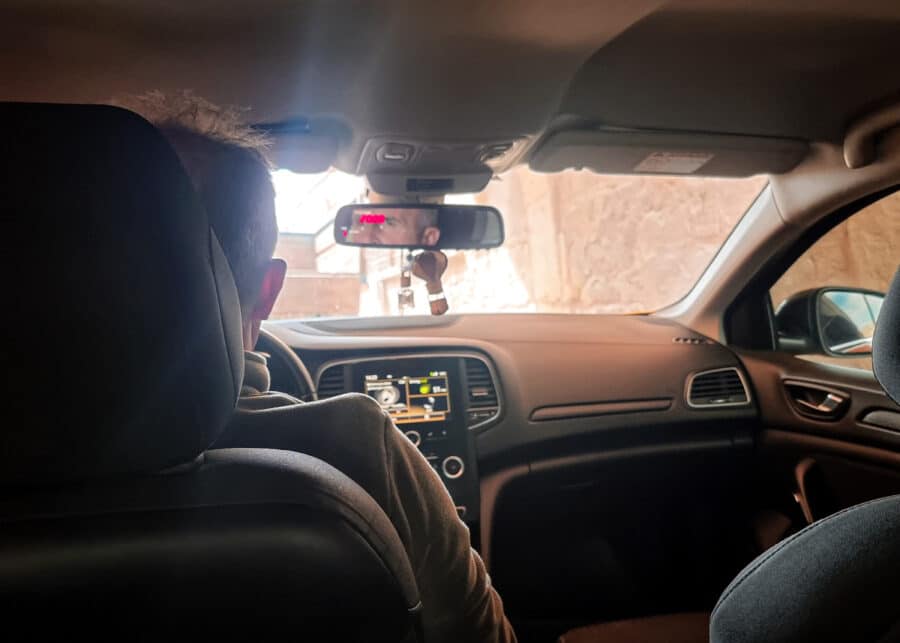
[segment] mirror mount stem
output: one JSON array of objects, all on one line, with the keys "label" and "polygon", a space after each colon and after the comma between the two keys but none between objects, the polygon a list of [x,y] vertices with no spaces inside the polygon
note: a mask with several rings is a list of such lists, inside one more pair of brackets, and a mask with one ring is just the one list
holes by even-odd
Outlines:
[{"label": "mirror mount stem", "polygon": [[398,307],[401,315],[405,314],[407,310],[412,310],[415,306],[414,291],[411,286],[411,278],[414,258],[411,249],[405,249],[401,251],[401,263],[400,286],[398,293]]}]

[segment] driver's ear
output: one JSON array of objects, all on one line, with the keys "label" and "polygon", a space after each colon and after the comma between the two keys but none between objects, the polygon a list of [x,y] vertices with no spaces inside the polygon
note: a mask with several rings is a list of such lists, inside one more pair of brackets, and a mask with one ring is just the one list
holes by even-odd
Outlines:
[{"label": "driver's ear", "polygon": [[422,238],[422,243],[424,246],[433,247],[438,243],[440,236],[440,230],[438,227],[430,226],[423,231]]},{"label": "driver's ear", "polygon": [[277,258],[272,258],[264,276],[257,301],[252,313],[252,320],[263,320],[268,319],[283,285],[287,269],[287,264],[283,259]]}]

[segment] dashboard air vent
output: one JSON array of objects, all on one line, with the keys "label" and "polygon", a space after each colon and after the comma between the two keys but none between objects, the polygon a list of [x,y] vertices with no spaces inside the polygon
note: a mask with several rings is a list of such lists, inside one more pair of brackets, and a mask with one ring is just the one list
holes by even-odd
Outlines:
[{"label": "dashboard air vent", "polygon": [[345,365],[337,365],[328,368],[319,377],[317,394],[320,400],[340,395],[346,392]]},{"label": "dashboard air vent", "polygon": [[738,368],[730,367],[698,373],[689,378],[687,402],[690,407],[706,408],[728,406],[746,405],[750,403],[749,392]]},{"label": "dashboard air vent", "polygon": [[479,359],[473,358],[465,358],[465,366],[468,396],[468,407],[475,408],[497,407],[498,403],[497,394],[494,383],[487,365]]}]

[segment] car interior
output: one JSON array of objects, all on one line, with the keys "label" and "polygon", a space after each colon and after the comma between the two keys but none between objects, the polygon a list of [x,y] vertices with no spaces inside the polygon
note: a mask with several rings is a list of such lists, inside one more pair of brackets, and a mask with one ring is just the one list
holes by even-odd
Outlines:
[{"label": "car interior", "polygon": [[[270,641],[288,634],[309,641],[424,641],[421,589],[394,526],[365,488],[326,461],[266,432],[290,433],[295,409],[269,409],[243,426],[246,439],[224,440],[243,383],[241,313],[231,269],[184,166],[157,127],[117,102],[120,96],[188,90],[217,104],[245,106],[248,121],[269,139],[273,175],[320,186],[328,175],[353,184],[325,201],[320,219],[278,239],[290,271],[282,298],[315,311],[272,315],[255,349],[267,356],[272,388],[296,399],[322,424],[342,422],[341,396],[357,393],[374,399],[435,469],[451,499],[522,643],[900,641],[900,5],[897,1],[515,0],[436,2],[2,0],[0,4],[0,126],[2,133],[6,359],[12,414],[0,432],[0,584],[6,623],[27,627],[35,641],[80,632],[142,640],[227,637]],[[287,251],[301,245],[316,257],[296,268]],[[529,268],[504,272],[524,256]]]}]

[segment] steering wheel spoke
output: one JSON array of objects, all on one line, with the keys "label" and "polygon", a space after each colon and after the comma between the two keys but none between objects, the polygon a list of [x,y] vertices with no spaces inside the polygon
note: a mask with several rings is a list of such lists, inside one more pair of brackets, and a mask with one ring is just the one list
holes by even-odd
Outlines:
[{"label": "steering wheel spoke", "polygon": [[313,401],[317,399],[315,385],[309,371],[294,350],[270,331],[263,327],[260,331],[255,350],[270,355],[270,363],[275,361],[284,366],[284,369],[290,377],[295,390],[286,392],[291,393],[303,401]]}]

